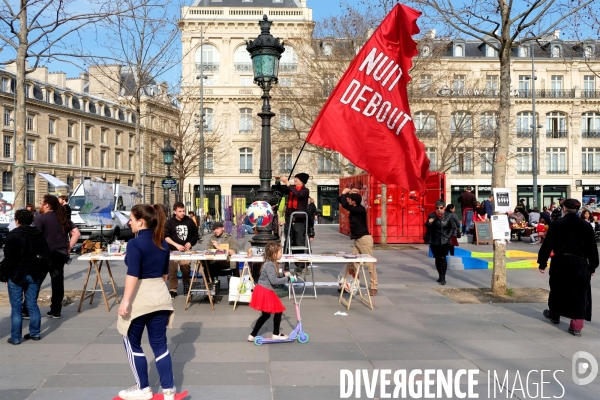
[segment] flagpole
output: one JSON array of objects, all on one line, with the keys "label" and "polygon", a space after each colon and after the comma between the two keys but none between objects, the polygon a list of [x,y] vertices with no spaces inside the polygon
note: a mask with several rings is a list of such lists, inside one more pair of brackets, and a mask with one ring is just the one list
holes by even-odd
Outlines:
[{"label": "flagpole", "polygon": [[306,140],[305,141],[302,146],[294,163],[291,170],[290,169],[290,173],[288,177],[288,180],[291,179],[292,174],[298,161],[300,156],[302,153],[304,148],[307,143]]}]

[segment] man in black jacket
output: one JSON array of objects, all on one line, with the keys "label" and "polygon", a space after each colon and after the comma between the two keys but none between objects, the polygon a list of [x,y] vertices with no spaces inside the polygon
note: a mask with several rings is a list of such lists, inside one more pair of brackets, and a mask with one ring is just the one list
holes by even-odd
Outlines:
[{"label": "man in black jacket", "polygon": [[585,320],[591,321],[592,302],[591,291],[591,278],[599,264],[598,250],[595,241],[593,228],[588,222],[578,217],[576,213],[582,205],[575,199],[566,199],[562,205],[564,216],[551,223],[545,239],[539,251],[538,258],[539,269],[541,273],[545,271],[550,253],[554,251],[551,265],[549,285],[550,289],[548,304],[548,309],[543,311],[543,316],[555,324],[559,324],[561,315],[571,319],[570,326],[568,332],[575,336],[580,336]]},{"label": "man in black jacket", "polygon": [[[350,236],[354,241],[353,253],[358,254],[367,254],[373,257],[373,238],[370,234],[367,225],[367,212],[364,206],[362,206],[362,198],[358,191],[345,188],[338,200],[339,204],[345,209],[349,211],[350,232]],[[377,273],[374,263],[366,263],[367,268],[370,276],[370,293],[372,297],[377,294]],[[357,271],[355,263],[350,263],[346,266]]]},{"label": "man in black jacket", "polygon": [[[285,242],[284,250],[288,248],[288,245],[293,246],[305,247],[308,245],[305,240],[306,226],[306,218],[301,216],[295,216],[293,222],[291,218],[291,214],[296,211],[303,212],[307,212],[308,201],[310,192],[305,186],[310,176],[305,173],[299,173],[294,176],[294,182],[292,186],[286,177],[281,177],[278,183],[276,180],[276,185],[279,191],[285,195],[289,195],[285,213],[285,224],[284,228]],[[301,273],[306,265],[303,262],[296,264],[296,272]],[[314,229],[309,234],[311,242],[314,236]],[[286,237],[291,223],[290,237]],[[304,251],[295,251],[297,252],[304,253]]]},{"label": "man in black jacket", "polygon": [[[173,206],[174,216],[169,219],[165,225],[165,239],[169,245],[171,251],[178,251],[182,252],[190,250],[198,241],[198,229],[193,220],[186,215],[184,203],[176,202]],[[181,269],[184,294],[187,294],[189,287],[191,262],[187,261],[170,261],[169,266],[169,289],[172,299],[177,296],[178,281],[177,276],[178,269]]]},{"label": "man in black jacket", "polygon": [[[14,219],[17,226],[6,237],[5,241],[4,258],[0,266],[0,281],[7,282],[9,296],[11,307],[11,335],[7,342],[14,345],[20,344],[22,340],[40,340],[41,316],[37,301],[37,296],[41,282],[47,272],[50,258],[50,252],[44,235],[37,227],[31,226],[33,219],[33,214],[26,210],[17,210]],[[23,294],[30,319],[29,328],[29,333],[22,338],[22,317]]]}]

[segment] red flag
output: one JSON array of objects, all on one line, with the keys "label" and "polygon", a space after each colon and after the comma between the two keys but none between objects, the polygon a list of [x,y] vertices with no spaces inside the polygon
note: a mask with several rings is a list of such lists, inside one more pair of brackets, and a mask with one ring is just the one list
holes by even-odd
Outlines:
[{"label": "red flag", "polygon": [[424,190],[429,168],[424,146],[417,138],[411,117],[406,87],[410,79],[408,72],[412,65],[412,57],[418,54],[416,44],[411,36],[420,32],[415,22],[421,13],[409,7],[397,4],[386,17],[352,62],[325,104],[307,136],[306,142],[337,151],[357,166],[372,174],[379,181],[386,184],[396,184],[408,189]]}]

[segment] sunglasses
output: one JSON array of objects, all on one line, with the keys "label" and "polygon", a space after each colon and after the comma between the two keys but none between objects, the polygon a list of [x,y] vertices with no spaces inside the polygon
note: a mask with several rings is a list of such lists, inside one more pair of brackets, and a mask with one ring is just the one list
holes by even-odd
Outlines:
[{"label": "sunglasses", "polygon": [[437,207],[437,209],[445,209],[445,207],[441,206],[443,207]]}]

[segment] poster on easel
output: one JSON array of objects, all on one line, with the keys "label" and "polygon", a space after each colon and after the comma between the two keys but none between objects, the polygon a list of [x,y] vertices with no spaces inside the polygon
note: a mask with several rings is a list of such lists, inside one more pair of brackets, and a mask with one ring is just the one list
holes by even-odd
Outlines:
[{"label": "poster on easel", "polygon": [[83,184],[84,192],[84,204],[80,211],[80,216],[87,225],[113,225],[112,211],[114,208],[114,200],[113,185],[105,182],[95,182],[91,180],[84,180]]}]

